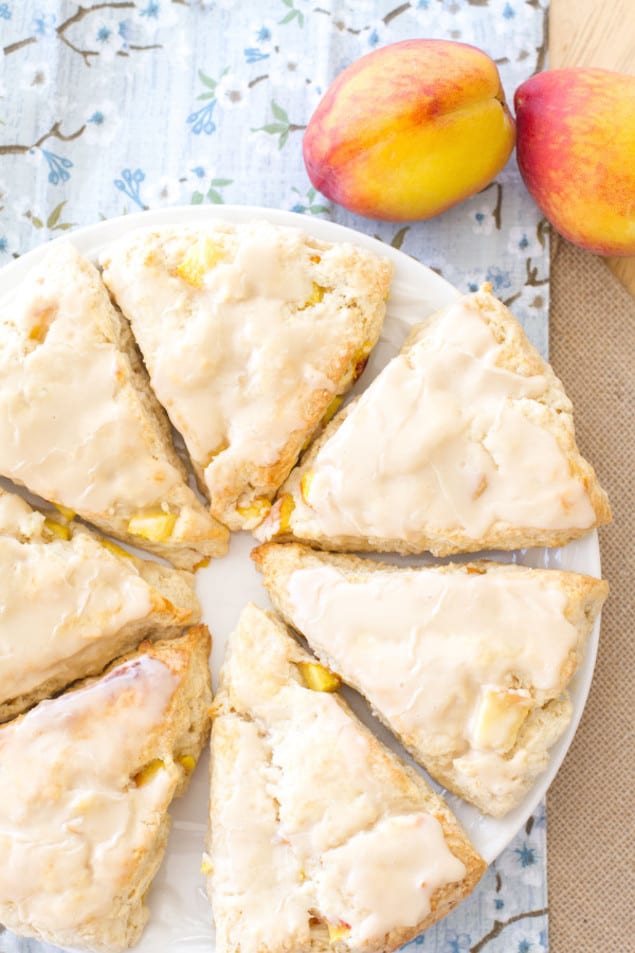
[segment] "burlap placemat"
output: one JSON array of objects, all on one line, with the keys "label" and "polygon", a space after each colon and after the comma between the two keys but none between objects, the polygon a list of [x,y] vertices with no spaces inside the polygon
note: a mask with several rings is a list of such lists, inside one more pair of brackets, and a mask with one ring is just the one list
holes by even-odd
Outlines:
[{"label": "burlap placemat", "polygon": [[634,713],[635,617],[632,593],[635,577],[635,301],[622,287],[599,259],[555,238],[551,273],[551,360],[574,404],[577,435],[581,450],[591,460],[610,497],[615,522],[601,533],[603,573],[612,589],[603,615],[599,654],[589,699],[572,747],[548,795],[548,870],[551,953],[625,953],[635,949],[635,873],[633,734]]}]

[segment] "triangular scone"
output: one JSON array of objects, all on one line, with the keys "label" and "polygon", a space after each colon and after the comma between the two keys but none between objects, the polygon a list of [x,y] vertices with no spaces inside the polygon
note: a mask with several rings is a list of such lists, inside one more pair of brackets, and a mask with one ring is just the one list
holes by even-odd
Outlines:
[{"label": "triangular scone", "polygon": [[266,221],[234,226],[220,221],[203,227],[178,226],[139,230],[126,235],[101,255],[105,283],[131,324],[150,374],[153,388],[186,443],[203,491],[209,496],[212,514],[232,529],[253,528],[263,519],[277,490],[288,475],[302,449],[325,417],[331,415],[363,368],[381,330],[392,271],[391,263],[350,244],[328,244],[311,238],[298,229],[274,226]]},{"label": "triangular scone", "polygon": [[265,544],[253,553],[273,602],[287,622],[303,634],[320,659],[366,697],[377,714],[435,779],[488,814],[503,815],[519,801],[540,772],[547,766],[550,748],[569,723],[572,709],[565,690],[582,659],[587,639],[609,590],[606,582],[580,574],[489,562],[403,568],[353,556],[321,553],[299,544]]},{"label": "triangular scone", "polygon": [[68,243],[56,244],[29,273],[11,297],[0,303],[0,473],[44,498],[72,510],[110,534],[157,553],[183,568],[190,568],[210,556],[222,555],[227,549],[227,530],[214,521],[187,483],[187,474],[172,445],[168,419],[152,394],[128,325],[111,303],[97,270]]},{"label": "triangular scone", "polygon": [[210,641],[208,630],[198,625],[180,639],[143,645],[141,650],[114,664],[104,676],[81,683],[76,689],[51,701],[45,701],[18,719],[0,727],[0,881],[0,923],[16,933],[62,946],[109,953],[125,950],[138,941],[148,916],[144,898],[164,856],[170,822],[167,810],[172,799],[184,791],[208,733],[211,696],[208,660]]},{"label": "triangular scone", "polygon": [[109,541],[103,540],[76,522],[66,523],[36,511],[18,496],[0,489],[0,706],[0,722],[10,718],[80,678],[99,673],[111,660],[136,647],[144,637],[167,638],[177,635],[185,625],[199,621],[200,615],[192,574],[133,557]]},{"label": "triangular scone", "polygon": [[391,753],[357,720],[340,696],[332,693],[339,681],[296,644],[276,617],[249,604],[229,642],[214,710],[208,855],[204,862],[216,925],[218,953],[300,953],[331,949],[340,953],[393,951],[445,915],[472,890],[486,867],[441,799],[429,789],[421,776]]},{"label": "triangular scone", "polygon": [[279,499],[257,534],[260,540],[297,538],[327,549],[416,553],[428,550],[438,556],[479,550],[561,545],[610,520],[610,507],[591,466],[582,458],[576,446],[571,404],[550,366],[543,361],[507,308],[484,289],[438,312],[412,331],[399,354],[389,363],[362,396],[338,414],[281,488]]}]

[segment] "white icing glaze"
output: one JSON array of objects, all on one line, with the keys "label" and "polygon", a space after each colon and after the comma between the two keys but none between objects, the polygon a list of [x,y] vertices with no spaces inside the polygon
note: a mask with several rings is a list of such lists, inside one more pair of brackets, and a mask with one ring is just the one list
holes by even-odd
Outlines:
[{"label": "white icing glaze", "polygon": [[[189,229],[171,235],[125,240],[102,256],[105,280],[130,319],[148,367],[156,393],[182,436],[194,461],[201,468],[214,505],[214,490],[235,482],[235,471],[251,473],[255,467],[273,465],[293,431],[304,430],[312,396],[328,403],[334,386],[328,375],[346,337],[351,335],[351,310],[328,298],[307,307],[315,288],[311,277],[317,267],[309,259],[313,253],[302,232],[261,223],[242,226],[232,234],[210,228],[199,232]],[[181,278],[176,271],[190,249],[204,246],[206,239],[221,250],[220,257],[209,265],[198,287]],[[339,288],[352,299],[351,288]]]},{"label": "white icing glaze", "polygon": [[468,788],[476,784],[479,789],[485,789],[494,801],[500,800],[507,803],[510,795],[526,786],[527,778],[535,776],[536,768],[540,769],[546,767],[546,759],[543,751],[539,765],[526,748],[518,748],[510,757],[502,758],[496,751],[479,751],[469,750],[462,756],[454,759],[453,766],[457,780]]},{"label": "white icing glaze", "polygon": [[114,898],[123,899],[134,853],[145,850],[175,786],[176,771],[159,770],[142,786],[137,787],[129,775],[147,750],[148,735],[159,726],[178,681],[160,660],[142,657],[117,667],[108,676],[78,691],[41,704],[20,719],[0,728],[0,887],[0,907],[18,908],[22,919],[49,933],[71,931],[87,920],[112,918]]},{"label": "white icing glaze", "polygon": [[437,314],[408,354],[395,357],[361,397],[342,424],[320,450],[310,468],[312,477],[306,506],[297,493],[293,522],[301,535],[303,523],[326,534],[411,540],[424,528],[436,534],[460,532],[477,541],[499,523],[518,527],[552,529],[592,526],[595,515],[582,481],[570,474],[569,465],[554,436],[541,426],[539,405],[533,402],[544,393],[547,383],[543,375],[527,376],[498,367],[502,347],[475,310],[463,301]]},{"label": "white icing glaze", "polygon": [[351,947],[378,940],[391,930],[417,926],[430,912],[432,895],[439,887],[462,880],[466,873],[465,865],[450,852],[445,841],[441,824],[431,814],[417,813],[409,815],[386,817],[369,830],[359,832],[344,844],[324,854],[316,880],[316,891],[319,907],[330,923],[350,925],[351,930],[344,938]]},{"label": "white icing glaze", "polygon": [[0,534],[5,534],[26,539],[41,537],[44,522],[44,517],[42,513],[34,510],[21,498],[13,493],[0,489]]},{"label": "white icing glaze", "polygon": [[82,513],[112,516],[160,503],[184,482],[173,464],[154,457],[136,407],[138,399],[131,389],[125,360],[108,337],[107,314],[112,305],[95,269],[82,260],[73,246],[64,244],[53,248],[0,310],[0,471],[38,494]]},{"label": "white icing glaze", "polygon": [[270,942],[273,930],[295,938],[298,948],[309,938],[309,908],[312,900],[298,859],[290,844],[279,835],[276,805],[271,794],[271,773],[267,743],[260,735],[256,725],[231,715],[218,719],[214,725],[212,795],[215,807],[211,861],[215,874],[210,878],[213,908],[224,912],[217,920],[217,953],[237,948],[229,939],[239,929],[243,949],[258,950]]},{"label": "white icing glaze", "polygon": [[[92,643],[102,643],[115,636],[127,624],[144,618],[152,608],[150,588],[141,577],[132,561],[119,559],[86,534],[78,533],[69,541],[53,539],[48,542],[31,534],[29,542],[21,542],[8,536],[0,536],[0,702],[28,693],[52,677],[67,674],[70,682],[77,676],[74,666],[75,657],[90,652]],[[7,506],[7,496],[0,498],[0,511]],[[40,514],[33,514],[31,521],[42,518]]]},{"label": "white icing glaze", "polygon": [[[496,764],[499,768],[498,786],[511,774],[501,756],[512,746],[526,710],[562,693],[570,652],[580,649],[578,629],[563,615],[568,597],[546,571],[537,578],[512,565],[487,574],[443,573],[434,569],[389,571],[377,570],[367,575],[347,576],[332,565],[314,565],[292,571],[288,583],[288,612],[291,623],[306,636],[311,646],[351,683],[359,685],[375,709],[423,757],[455,759],[468,754],[476,774],[480,763],[487,764],[487,783],[493,783]],[[483,708],[483,691],[501,690],[502,710]],[[528,702],[518,721],[504,704]]]},{"label": "white icing glaze", "polygon": [[391,798],[386,789],[386,781],[377,770],[368,740],[348,714],[340,708],[329,694],[307,691],[298,684],[281,690],[275,701],[279,714],[264,716],[276,718],[270,729],[274,764],[281,770],[277,786],[280,804],[280,825],[283,836],[290,838],[302,854],[316,855],[343,842],[358,830],[373,825],[387,808],[397,806],[400,800],[398,792]]}]

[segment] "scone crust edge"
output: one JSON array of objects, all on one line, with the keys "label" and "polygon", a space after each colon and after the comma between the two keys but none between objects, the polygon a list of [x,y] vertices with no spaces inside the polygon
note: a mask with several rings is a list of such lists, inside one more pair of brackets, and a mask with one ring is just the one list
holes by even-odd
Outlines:
[{"label": "scone crust edge", "polygon": [[[560,694],[531,712],[508,756],[528,747],[544,769],[552,746],[568,725],[571,717],[571,705],[566,688],[582,662],[587,642],[596,619],[609,592],[609,586],[606,581],[578,573],[561,570],[543,570],[494,562],[489,560],[478,560],[467,563],[449,563],[437,566],[407,568],[424,572],[430,569],[442,575],[485,571],[522,572],[529,577],[543,577],[547,571],[551,581],[558,584],[568,597],[564,615],[576,628],[580,635],[579,643],[569,654],[561,672]],[[349,554],[321,553],[303,543],[264,543],[253,550],[251,556],[264,577],[263,582],[275,607],[287,624],[293,627],[293,615],[287,595],[286,582],[296,569],[316,565],[333,565],[355,581],[377,572],[401,573],[402,567]],[[496,798],[476,784],[467,786],[458,782],[451,756],[432,758],[424,752],[415,737],[398,732],[381,713],[374,709],[374,713],[410,753],[438,782],[488,815],[500,817],[509,812],[526,793],[541,769],[536,768],[520,781],[513,794]],[[311,647],[322,663],[337,673],[341,673],[334,659],[316,646]],[[350,678],[344,680],[365,698],[363,686]]]},{"label": "scone crust edge", "polygon": [[[438,557],[487,549],[511,550],[519,548],[540,546],[555,547],[564,545],[611,521],[611,510],[607,495],[600,485],[593,467],[581,455],[576,444],[572,405],[551,366],[545,362],[530,342],[520,324],[502,303],[485,288],[464,298],[466,305],[474,305],[497,341],[503,345],[499,367],[529,375],[544,375],[548,384],[540,399],[541,421],[553,435],[569,463],[571,473],[579,478],[585,488],[595,515],[593,526],[552,530],[504,525],[491,529],[480,539],[476,541],[460,532],[428,533],[424,526],[414,539],[351,536],[346,534],[330,536],[323,533],[317,520],[312,519],[309,507],[302,505],[302,517],[298,518],[298,506],[290,515],[288,529],[272,537],[277,542],[301,541],[319,549],[338,552],[393,552],[404,556],[429,552]],[[300,480],[311,467],[321,449],[337,431],[360,398],[357,397],[338,413],[304,455],[278,493],[277,500],[288,494],[298,503]],[[432,316],[413,329],[399,352],[407,358],[410,349],[426,332],[427,325],[436,315]]]},{"label": "scone crust edge", "polygon": [[[360,348],[364,347],[367,356],[379,339],[385,314],[385,305],[394,268],[390,260],[346,242],[325,242],[304,233],[303,240],[308,249],[319,254],[334,248],[342,252],[337,261],[337,276],[352,272],[357,283],[364,283],[364,295],[355,299],[356,313],[348,319],[346,335],[338,338],[338,350],[324,374],[332,389],[307,386],[301,398],[303,426],[291,433],[277,452],[275,461],[269,465],[249,464],[234,466],[229,478],[215,486],[211,508],[212,514],[231,530],[241,530],[254,526],[253,519],[238,512],[237,508],[246,509],[255,501],[271,500],[296,463],[303,448],[316,433],[333,398],[346,394],[360,372]],[[146,257],[150,259],[163,255],[163,244],[188,233],[192,242],[203,236],[239,235],[238,227],[226,222],[218,221],[202,226],[174,226],[137,229],[128,236],[120,250],[115,242],[112,247],[123,261]],[[116,280],[109,274],[115,254],[107,248],[101,256],[104,280],[116,301]],[[191,461],[201,492],[209,498],[204,469],[195,461]],[[282,231],[298,231],[285,226],[275,226]],[[127,319],[134,327],[134,315],[127,315]],[[331,291],[338,293],[337,279]],[[346,299],[340,294],[340,304],[346,304]]]},{"label": "scone crust edge", "polygon": [[[352,718],[368,743],[374,766],[390,787],[399,790],[405,803],[417,801],[417,808],[433,815],[441,824],[449,849],[463,863],[466,873],[460,883],[450,883],[432,893],[430,914],[413,926],[392,930],[376,941],[351,946],[343,940],[325,944],[318,934],[312,934],[311,942],[299,948],[293,947],[294,953],[315,953],[331,949],[339,953],[388,953],[419,934],[439,920],[471,893],[488,866],[474,848],[445,803],[426,783],[422,776],[413,768],[399,759],[396,754],[384,746],[367,727],[357,720],[346,702],[339,693],[330,696],[344,712]],[[274,612],[259,610],[260,618],[248,636],[257,647],[260,629],[271,624],[283,635],[287,645],[287,662],[294,663],[315,660],[290,635],[286,626]],[[232,687],[222,679],[213,707],[212,742],[212,771],[214,758],[215,735],[214,724],[215,720],[229,717],[246,718],[259,724],[246,706],[234,705]],[[254,949],[249,948],[249,953],[292,953],[289,944],[280,942],[276,945],[264,944]],[[239,953],[243,949],[238,941],[227,948],[226,953]],[[213,873],[207,876],[208,892],[212,896]],[[258,667],[258,657],[255,651],[251,657],[253,666]],[[213,824],[209,824],[208,843],[211,847]]]},{"label": "scone crust edge", "polygon": [[[75,684],[68,693],[87,688],[124,663],[145,655],[158,660],[169,669],[178,680],[162,721],[150,735],[139,753],[138,764],[130,766],[132,775],[150,761],[158,757],[169,762],[176,756],[189,755],[197,760],[208,738],[210,723],[211,684],[208,660],[211,643],[209,631],[204,625],[191,626],[180,639],[142,644],[139,650],[128,653],[112,662],[100,676],[87,678]],[[27,920],[7,922],[7,927],[20,935],[31,937],[62,947],[78,946],[92,953],[121,953],[138,943],[149,915],[145,900],[148,889],[162,862],[170,827],[169,804],[173,798],[182,794],[188,786],[191,774],[179,768],[179,777],[163,808],[163,815],[154,829],[148,828],[147,849],[140,851],[133,857],[113,898],[113,918],[85,919],[72,931],[55,932],[40,928]]]}]

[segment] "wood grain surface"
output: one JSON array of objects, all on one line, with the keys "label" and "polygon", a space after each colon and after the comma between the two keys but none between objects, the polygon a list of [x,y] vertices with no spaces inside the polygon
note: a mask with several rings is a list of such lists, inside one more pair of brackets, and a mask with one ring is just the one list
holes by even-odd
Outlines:
[{"label": "wood grain surface", "polygon": [[[568,66],[595,66],[635,74],[635,0],[551,0],[549,27],[549,65],[553,68]],[[608,266],[635,297],[635,258],[606,258]]]}]

